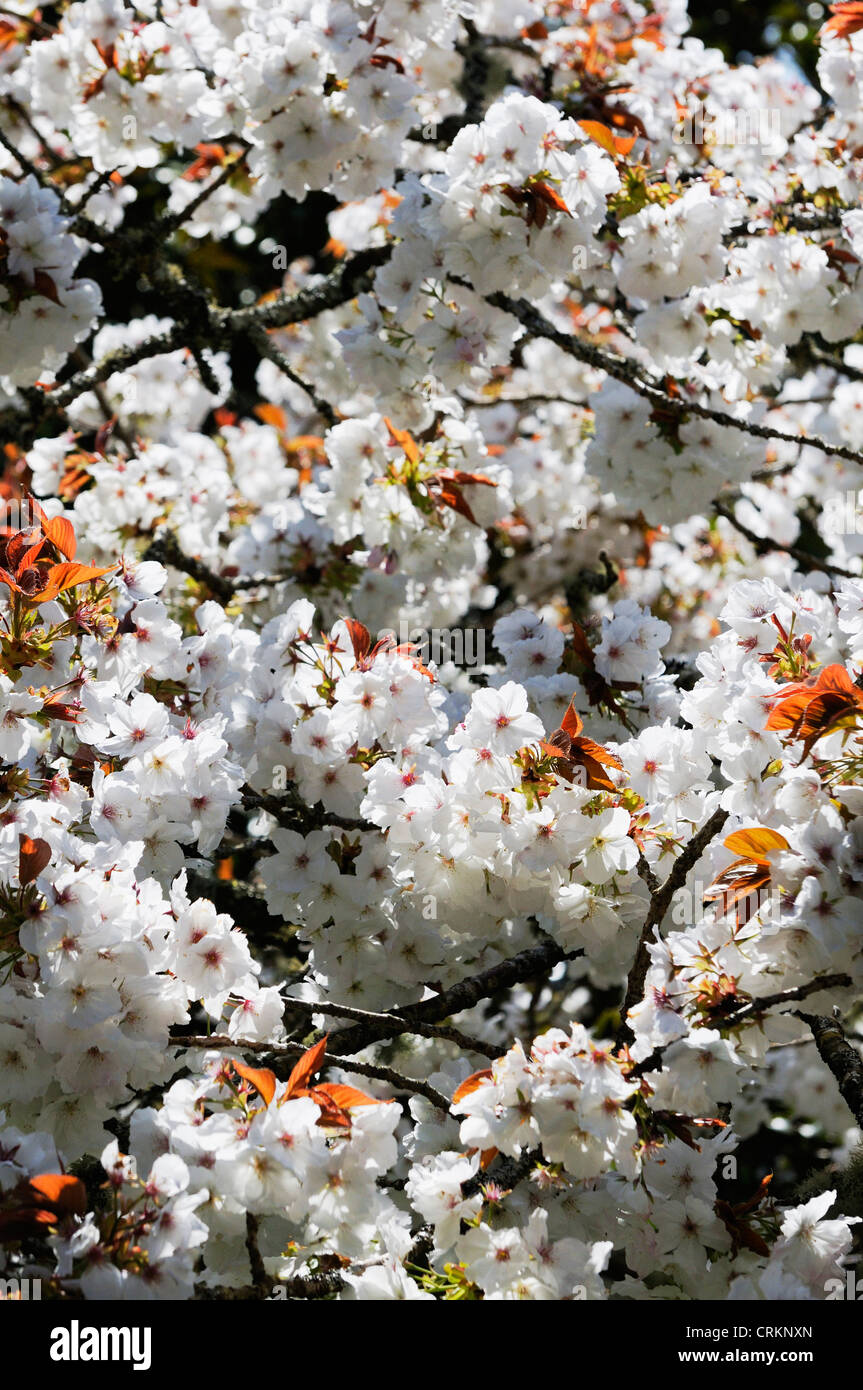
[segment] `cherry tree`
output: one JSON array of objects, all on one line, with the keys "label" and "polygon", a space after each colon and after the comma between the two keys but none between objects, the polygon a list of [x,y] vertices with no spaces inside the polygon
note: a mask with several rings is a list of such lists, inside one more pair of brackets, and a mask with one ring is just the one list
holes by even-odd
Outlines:
[{"label": "cherry tree", "polygon": [[[53,1297],[390,1300],[827,1299],[842,1295],[863,1209],[861,1185],[863,935],[863,15],[857,2],[833,4],[821,32],[816,87],[780,57],[736,66],[691,36],[684,0],[77,0],[40,10],[25,0],[0,12],[0,989],[0,1275],[39,1276]],[[296,245],[304,209],[327,223],[319,245]]]}]

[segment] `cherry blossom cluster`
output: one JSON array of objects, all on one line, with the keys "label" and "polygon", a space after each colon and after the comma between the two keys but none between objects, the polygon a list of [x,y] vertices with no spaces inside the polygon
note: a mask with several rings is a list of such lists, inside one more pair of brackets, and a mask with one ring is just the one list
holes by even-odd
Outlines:
[{"label": "cherry blossom cluster", "polygon": [[101,311],[101,294],[94,280],[75,278],[85,243],[70,234],[70,222],[62,216],[59,198],[53,190],[41,186],[34,175],[19,181],[0,176],[0,376],[15,385],[29,385],[43,373],[51,373],[61,367],[76,344],[88,336]]},{"label": "cherry blossom cluster", "polygon": [[863,138],[863,30],[855,4],[832,4],[820,37],[817,87],[778,57],[737,66],[689,35],[685,1],[223,0],[74,0],[0,15],[0,1205],[0,1274],[41,1277],[53,1298],[331,1298],[347,1300],[821,1300],[859,1257],[863,843]]}]

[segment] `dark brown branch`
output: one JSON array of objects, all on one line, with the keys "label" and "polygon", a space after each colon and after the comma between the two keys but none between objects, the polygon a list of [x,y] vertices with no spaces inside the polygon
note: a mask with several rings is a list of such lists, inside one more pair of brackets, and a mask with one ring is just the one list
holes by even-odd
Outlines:
[{"label": "dark brown branch", "polygon": [[[812,980],[803,985],[751,1000],[735,1010],[733,998],[729,1001],[724,1009],[720,1006],[712,1012],[710,1021],[723,1028],[734,1027],[754,1019],[759,1019],[771,1009],[786,1003],[797,1002],[823,990],[848,987],[853,983],[849,976],[837,973]],[[662,1046],[655,1049],[649,1056],[638,1063],[627,1072],[628,1079],[639,1077],[657,1069],[661,1066],[666,1048]],[[774,1046],[799,1046],[801,1041],[812,1042],[811,1038]],[[803,1017],[796,1010],[796,1016]]]},{"label": "dark brown branch", "polygon": [[785,544],[771,537],[763,537],[754,532],[737,518],[732,508],[719,501],[714,501],[713,508],[716,514],[724,518],[751,544],[759,556],[769,552],[779,552],[787,554],[805,571],[815,571],[847,578],[860,578],[858,574],[818,558],[806,551],[792,545]]},{"label": "dark brown branch", "polygon": [[487,53],[487,44],[484,36],[480,34],[472,20],[464,17],[463,22],[467,37],[464,43],[457,45],[457,50],[463,58],[463,69],[459,84],[459,91],[465,101],[464,118],[467,125],[482,122],[486,103],[486,93],[491,67]]},{"label": "dark brown branch", "polygon": [[[496,1058],[501,1050],[466,1034],[451,1026],[438,1026],[419,1022],[398,1024],[391,1015],[373,1012],[350,1006],[335,1003],[300,1000],[288,997],[285,1001],[286,1013],[297,1012],[310,1016],[316,1013],[350,1020],[356,1023],[385,1027],[388,1035],[393,1037],[404,1034],[412,1034],[452,1043],[466,1051],[472,1051],[489,1058]],[[331,1042],[335,1039],[337,1035],[331,1035]]]},{"label": "dark brown branch", "polygon": [[339,417],[332,405],[318,394],[314,385],[297,373],[286,356],[269,337],[267,330],[254,324],[248,331],[248,336],[261,355],[271,360],[285,376],[308,396],[318,414],[331,426],[338,424]]},{"label": "dark brown branch", "polygon": [[[555,327],[532,305],[523,299],[514,299],[500,292],[485,296],[488,303],[515,317],[526,329],[530,336],[547,339],[568,354],[621,381],[654,404],[681,417],[693,415],[765,440],[777,440],[801,446],[807,445],[828,454],[863,466],[863,453],[847,446],[812,435],[795,434],[735,417],[728,412],[704,405],[685,396],[672,396],[656,381],[643,376],[635,364],[620,355],[603,350]],[[471,284],[459,276],[450,276],[452,281],[476,292]]]},{"label": "dark brown branch", "polygon": [[841,1024],[837,1019],[797,1011],[797,1015],[811,1030],[819,1054],[836,1079],[840,1092],[859,1126],[863,1129],[863,1059],[857,1049],[847,1040]]},{"label": "dark brown branch", "polygon": [[[822,990],[849,987],[853,982],[846,973],[834,973],[810,981],[805,984],[758,998],[753,999],[736,1010],[730,1009],[722,1018],[722,1025],[735,1027],[739,1024],[761,1016],[771,1008],[787,1003],[800,1001]],[[714,1010],[714,1017],[723,1016],[723,1009]]]},{"label": "dark brown branch", "polygon": [[627,1017],[629,1010],[642,999],[650,958],[649,945],[653,939],[654,929],[661,925],[675,892],[684,884],[687,875],[707,846],[721,829],[728,817],[728,812],[718,808],[686,845],[676,860],[667,879],[653,892],[634,961],[629,973],[625,995],[621,1010],[621,1021],[616,1041],[618,1047],[633,1035]]},{"label": "dark brown branch", "polygon": [[393,248],[392,243],[362,251],[343,261],[318,284],[305,288],[292,295],[281,295],[264,303],[237,310],[214,310],[214,329],[224,344],[237,334],[247,334],[251,327],[276,328],[299,322],[349,302],[372,285],[374,271],[391,257]]},{"label": "dark brown branch", "polygon": [[0,127],[0,143],[13,157],[25,173],[33,176],[41,186],[51,186],[45,178],[42,172],[17,148]]},{"label": "dark brown branch", "polygon": [[204,584],[223,605],[229,602],[235,592],[232,581],[217,574],[201,561],[187,555],[183,552],[175,535],[170,531],[153,539],[141,557],[143,561],[157,561],[166,566],[170,566],[188,575],[198,582]]},{"label": "dark brown branch", "polygon": [[[262,304],[236,310],[230,310],[207,305],[205,300],[196,300],[194,307],[194,334],[199,340],[204,334],[210,348],[228,346],[236,335],[247,335],[252,327],[272,328],[300,322],[348,302],[372,285],[374,270],[388,259],[392,252],[392,245],[386,245],[361,252],[343,262],[319,283],[291,295],[281,295]],[[171,329],[130,347],[116,351],[84,371],[76,374],[51,395],[52,406],[65,407],[82,394],[119,371],[123,371],[143,360],[189,346],[189,323],[181,317]],[[93,224],[93,240],[105,239],[104,230]],[[181,280],[176,280],[175,289],[182,288]]]},{"label": "dark brown branch", "polygon": [[246,1248],[248,1253],[253,1286],[263,1297],[268,1296],[272,1290],[274,1282],[267,1272],[258,1245],[259,1217],[248,1210],[246,1216]]},{"label": "dark brown branch", "polygon": [[518,1157],[504,1157],[496,1164],[491,1172],[480,1171],[461,1185],[462,1196],[466,1198],[481,1192],[484,1187],[492,1183],[503,1190],[510,1191],[528,1175],[541,1157],[541,1149],[535,1149],[526,1152]]},{"label": "dark brown branch", "polygon": [[380,827],[374,823],[361,818],[348,817],[326,810],[321,802],[311,806],[305,804],[296,791],[288,791],[282,796],[257,793],[245,788],[242,793],[244,807],[261,809],[272,815],[284,827],[306,833],[329,826],[346,830],[380,834]]},{"label": "dark brown branch", "polygon": [[[283,1280],[271,1280],[271,1290],[285,1290],[285,1300],[310,1300],[326,1298],[341,1291],[346,1285],[338,1270],[298,1276]],[[257,1286],[234,1287],[197,1284],[195,1288],[195,1301],[247,1301],[268,1299],[272,1294]]]},{"label": "dark brown branch", "polygon": [[246,153],[251,147],[245,139],[241,140],[242,152],[239,156],[228,161],[213,181],[205,186],[185,207],[173,214],[165,214],[159,221],[155,230],[156,235],[166,238],[171,235],[193,216],[196,211],[236,172],[242,163]]},{"label": "dark brown branch", "polygon": [[566,954],[552,939],[548,938],[540,944],[461,981],[431,998],[417,1004],[402,1006],[387,1012],[384,1016],[393,1021],[379,1024],[361,1024],[334,1034],[329,1043],[329,1052],[339,1055],[360,1050],[373,1042],[403,1031],[402,1024],[435,1023],[468,1009],[502,991],[546,973],[559,963],[582,955],[581,950]]}]

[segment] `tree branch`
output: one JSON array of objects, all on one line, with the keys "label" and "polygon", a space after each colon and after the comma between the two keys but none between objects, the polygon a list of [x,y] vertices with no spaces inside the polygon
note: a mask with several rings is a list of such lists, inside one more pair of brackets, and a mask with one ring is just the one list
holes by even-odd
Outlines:
[{"label": "tree branch", "polygon": [[388,1011],[381,1017],[391,1020],[387,1023],[361,1024],[334,1034],[328,1045],[330,1053],[339,1055],[360,1050],[374,1042],[401,1032],[403,1024],[434,1023],[467,1009],[501,991],[545,973],[564,960],[571,960],[583,954],[581,950],[565,953],[550,937],[543,942],[458,983],[427,1000]]},{"label": "tree branch", "polygon": [[[676,890],[682,886],[688,873],[728,818],[728,813],[720,808],[715,811],[686,845],[676,860],[667,879],[652,892],[647,916],[644,923],[636,955],[629,973],[625,995],[621,1010],[621,1020],[615,1045],[620,1046],[633,1034],[627,1018],[629,1010],[642,999],[650,959],[649,945],[653,938],[654,929],[660,925]],[[643,878],[644,873],[639,865],[639,872]]]},{"label": "tree branch", "polygon": [[170,566],[188,575],[198,582],[204,584],[223,605],[229,602],[233,596],[234,586],[231,580],[217,574],[201,561],[187,555],[181,548],[175,534],[171,532],[165,532],[152,540],[142,555],[142,561],[156,561],[166,566]]},{"label": "tree branch", "polygon": [[331,426],[338,424],[339,416],[329,402],[319,396],[313,384],[307,381],[295,371],[286,355],[271,340],[266,329],[257,324],[251,326],[248,331],[249,339],[262,356],[268,358],[288,379],[305,392],[315,409],[326,421]]},{"label": "tree branch", "polygon": [[[315,1002],[285,997],[286,1012],[294,1011],[310,1016],[316,1013],[351,1020],[359,1024],[385,1027],[389,1036],[412,1034],[453,1043],[466,1051],[472,1051],[489,1058],[496,1058],[499,1054],[499,1050],[450,1026],[439,1026],[418,1022],[397,1024],[392,1015],[368,1011],[351,1006],[326,1002]],[[329,1037],[331,1043],[337,1038],[336,1034]]]},{"label": "tree branch", "polygon": [[812,994],[828,989],[849,987],[853,983],[850,976],[844,973],[834,973],[810,981],[803,985],[751,1000],[736,1010],[731,1006],[727,1013],[721,1008],[714,1011],[714,1017],[722,1016],[723,1026],[735,1026],[761,1016],[769,1009],[781,1004],[803,1000]]},{"label": "tree branch", "polygon": [[801,568],[808,571],[812,570],[845,578],[860,578],[859,574],[820,559],[794,545],[787,545],[770,537],[763,537],[754,532],[738,519],[732,508],[717,500],[713,504],[713,508],[717,515],[722,516],[746,539],[752,544],[759,556],[769,552],[778,552],[788,554]]},{"label": "tree branch", "polygon": [[245,789],[242,793],[244,807],[259,808],[274,816],[282,826],[306,834],[329,825],[346,830],[380,834],[380,827],[373,822],[360,818],[348,817],[329,811],[319,802],[312,806],[306,805],[295,791],[286,793],[284,797],[258,793]]},{"label": "tree branch", "polygon": [[258,1245],[259,1219],[257,1215],[247,1210],[246,1215],[246,1248],[248,1253],[253,1286],[262,1297],[267,1297],[272,1290],[274,1282],[267,1272]]},{"label": "tree branch", "polygon": [[[657,381],[641,376],[636,365],[622,356],[600,349],[556,328],[533,306],[523,299],[516,300],[502,293],[498,292],[485,296],[487,302],[518,319],[532,336],[547,339],[569,355],[625,383],[633,390],[655,404],[680,416],[694,415],[764,440],[777,440],[801,446],[807,445],[828,454],[863,466],[863,453],[814,435],[792,434],[776,428],[737,418],[725,411],[715,409],[692,400],[669,395]],[[478,293],[471,284],[460,276],[450,276],[453,282]]]},{"label": "tree branch", "polygon": [[835,1019],[798,1011],[797,1016],[810,1027],[819,1054],[836,1079],[840,1091],[859,1127],[863,1128],[863,1059],[857,1049],[848,1042],[840,1022]]},{"label": "tree branch", "polygon": [[[205,330],[210,346],[228,346],[236,334],[248,335],[250,329],[280,327],[303,321],[349,301],[371,286],[374,270],[388,259],[392,252],[392,244],[361,252],[343,262],[317,285],[248,308],[231,310],[209,305],[204,301],[196,302],[195,330],[199,338]],[[112,353],[85,371],[77,373],[52,395],[52,405],[64,408],[82,394],[119,371],[123,371],[143,360],[188,346],[188,323],[181,317],[168,332],[153,336],[138,344]]]}]

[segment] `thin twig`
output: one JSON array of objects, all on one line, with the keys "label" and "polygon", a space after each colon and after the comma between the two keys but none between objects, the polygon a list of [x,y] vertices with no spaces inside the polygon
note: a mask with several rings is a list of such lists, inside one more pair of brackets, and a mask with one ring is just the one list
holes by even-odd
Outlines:
[{"label": "thin twig", "polygon": [[156,230],[159,235],[166,238],[170,236],[192,217],[197,210],[237,171],[244,159],[246,153],[251,147],[247,141],[241,139],[243,149],[237,157],[229,159],[212,182],[204,186],[196,196],[182,209],[172,214],[167,214],[159,219]]},{"label": "thin twig", "polygon": [[[345,1018],[357,1023],[384,1026],[390,1036],[411,1034],[454,1043],[465,1051],[472,1051],[489,1058],[496,1058],[501,1050],[466,1034],[451,1026],[432,1025],[419,1022],[411,1023],[405,1022],[398,1025],[391,1015],[368,1011],[352,1006],[320,1001],[315,1002],[286,997],[286,1012],[295,1011],[310,1016],[317,1013],[329,1016]],[[331,1040],[338,1035],[331,1035]]]},{"label": "thin twig", "polygon": [[281,796],[256,793],[247,788],[242,791],[244,807],[261,809],[272,815],[285,828],[297,828],[297,820],[301,821],[303,833],[329,825],[346,830],[380,834],[380,827],[365,819],[344,816],[327,810],[320,802],[313,806],[305,804],[296,791],[287,791]]},{"label": "thin twig", "polygon": [[248,1253],[253,1286],[264,1296],[268,1296],[272,1290],[274,1281],[267,1273],[258,1245],[259,1221],[258,1216],[250,1211],[246,1212],[246,1248]]},{"label": "thin twig", "polygon": [[316,410],[331,427],[338,423],[339,417],[332,405],[318,394],[314,386],[295,371],[287,357],[270,338],[266,330],[258,325],[252,325],[248,331],[248,336],[261,355],[271,360],[287,378],[306,393]]},{"label": "thin twig", "polygon": [[142,561],[157,561],[167,566],[171,566],[187,574],[197,582],[205,584],[222,604],[228,603],[233,595],[234,587],[231,581],[217,574],[201,561],[185,554],[180,547],[176,537],[172,532],[167,532],[154,538],[142,555]]}]

